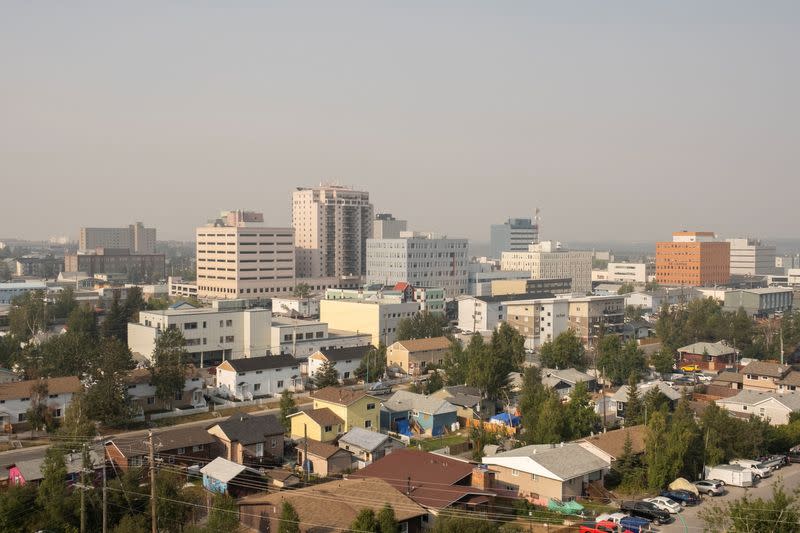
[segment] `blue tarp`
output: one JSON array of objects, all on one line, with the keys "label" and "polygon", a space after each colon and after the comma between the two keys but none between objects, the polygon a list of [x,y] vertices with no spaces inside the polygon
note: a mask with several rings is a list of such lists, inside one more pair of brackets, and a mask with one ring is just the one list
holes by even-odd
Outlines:
[{"label": "blue tarp", "polygon": [[491,417],[490,421],[494,423],[500,423],[512,427],[516,427],[520,425],[520,417],[516,416],[513,416],[508,413],[501,413],[492,417]]},{"label": "blue tarp", "polygon": [[395,421],[398,433],[404,435],[409,436],[413,436],[407,419],[399,419]]}]

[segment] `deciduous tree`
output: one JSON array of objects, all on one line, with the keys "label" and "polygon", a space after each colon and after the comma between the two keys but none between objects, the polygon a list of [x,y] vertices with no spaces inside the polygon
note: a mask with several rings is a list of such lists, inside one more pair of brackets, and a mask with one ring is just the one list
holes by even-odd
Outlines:
[{"label": "deciduous tree", "polygon": [[281,395],[279,407],[280,409],[281,422],[286,432],[289,431],[291,427],[291,421],[289,418],[290,415],[296,413],[298,410],[296,402],[291,391],[285,388]]},{"label": "deciduous tree", "polygon": [[558,335],[553,341],[549,341],[543,344],[541,348],[541,359],[543,367],[563,369],[573,367],[582,371],[586,369],[588,365],[585,355],[585,349],[581,341],[571,329]]},{"label": "deciduous tree", "polygon": [[172,401],[176,392],[183,390],[185,382],[186,357],[185,340],[181,332],[176,328],[166,328],[157,339],[152,359],[153,363],[151,370],[153,383],[156,389],[156,396],[163,401],[168,402]]},{"label": "deciduous tree", "polygon": [[408,318],[403,319],[398,323],[396,337],[398,341],[403,340],[439,337],[444,335],[447,322],[443,315],[426,311],[422,311]]}]

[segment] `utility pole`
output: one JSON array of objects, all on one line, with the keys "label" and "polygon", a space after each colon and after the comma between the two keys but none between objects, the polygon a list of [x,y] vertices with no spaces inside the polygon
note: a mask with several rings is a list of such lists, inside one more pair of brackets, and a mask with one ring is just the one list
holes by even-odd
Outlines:
[{"label": "utility pole", "polygon": [[80,533],[86,533],[86,515],[85,494],[88,487],[86,485],[86,469],[87,465],[85,460],[88,454],[86,441],[85,443],[84,441],[81,459],[80,493]]},{"label": "utility pole", "polygon": [[310,467],[310,463],[308,459],[308,447],[307,428],[307,424],[304,424],[304,449],[303,466],[302,464],[304,475],[304,479],[306,486],[308,483],[309,473],[308,471]]},{"label": "utility pole", "polygon": [[[107,474],[106,470],[107,464],[105,457],[105,449],[104,451],[104,457],[102,475],[102,533],[107,533]],[[104,449],[105,447],[105,441],[101,441],[104,443]]]},{"label": "utility pole", "polygon": [[150,474],[151,524],[151,533],[158,533],[157,526],[157,516],[156,493],[156,477],[154,453],[153,434],[152,430],[148,430],[148,435],[149,458],[150,466]]}]

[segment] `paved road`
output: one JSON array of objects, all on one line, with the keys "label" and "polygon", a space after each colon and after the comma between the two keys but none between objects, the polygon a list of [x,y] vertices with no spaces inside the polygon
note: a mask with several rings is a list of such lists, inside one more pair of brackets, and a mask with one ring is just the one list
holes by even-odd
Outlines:
[{"label": "paved road", "polygon": [[661,527],[659,531],[665,533],[676,533],[681,532],[696,533],[704,530],[704,524],[698,515],[703,508],[707,506],[710,500],[717,503],[739,499],[747,492],[753,497],[767,499],[771,498],[773,485],[778,481],[782,481],[787,492],[800,486],[800,463],[795,463],[774,472],[772,477],[763,480],[755,487],[748,489],[728,486],[726,494],[716,497],[703,497],[703,503],[694,507],[687,507],[679,514],[679,518],[672,523]]}]

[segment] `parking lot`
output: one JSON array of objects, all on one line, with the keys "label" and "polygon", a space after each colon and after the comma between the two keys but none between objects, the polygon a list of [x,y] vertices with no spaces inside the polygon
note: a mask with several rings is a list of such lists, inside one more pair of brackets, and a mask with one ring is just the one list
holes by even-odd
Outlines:
[{"label": "parking lot", "polygon": [[761,480],[757,486],[748,489],[726,486],[727,491],[724,495],[715,497],[703,496],[703,502],[697,506],[684,508],[675,521],[658,529],[662,532],[697,532],[704,530],[704,524],[698,515],[703,508],[708,506],[712,503],[720,503],[737,499],[743,496],[746,491],[754,497],[767,499],[771,497],[773,485],[777,482],[782,481],[785,489],[789,492],[800,485],[800,463],[796,463],[784,467],[774,472],[771,477]]}]

